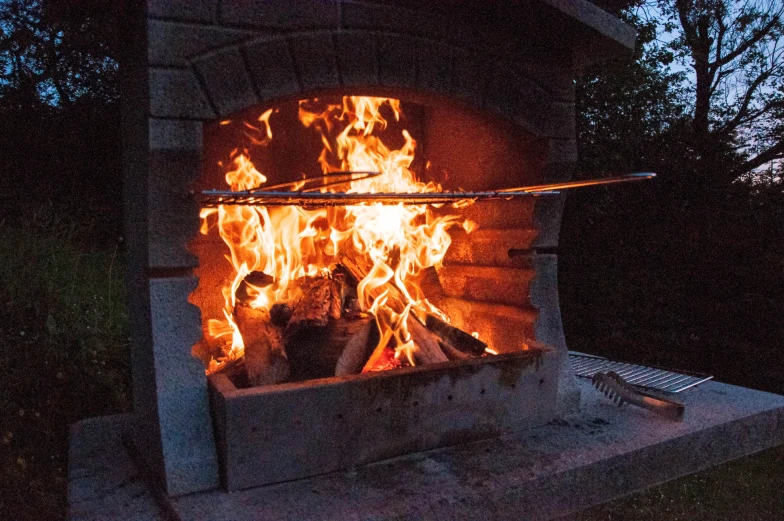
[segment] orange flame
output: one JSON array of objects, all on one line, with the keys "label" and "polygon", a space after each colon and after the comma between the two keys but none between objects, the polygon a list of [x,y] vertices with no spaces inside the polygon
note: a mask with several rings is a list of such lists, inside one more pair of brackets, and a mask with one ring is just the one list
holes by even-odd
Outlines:
[{"label": "orange flame", "polygon": [[[206,234],[217,216],[217,230],[231,252],[227,257],[236,272],[232,283],[223,288],[225,321],[209,321],[209,336],[232,338],[224,358],[232,359],[242,355],[242,339],[232,317],[237,289],[250,272],[262,272],[272,277],[272,283],[262,287],[244,283],[253,307],[268,309],[275,303],[293,298],[296,289],[292,282],[301,277],[327,271],[331,265],[349,257],[368,273],[359,283],[357,289],[361,309],[374,315],[381,334],[380,347],[394,347],[395,359],[404,359],[413,366],[416,347],[407,331],[406,318],[415,311],[442,313],[430,304],[411,280],[426,267],[439,266],[451,242],[447,229],[460,223],[469,232],[477,225],[469,221],[461,222],[457,216],[437,217],[427,205],[385,205],[374,203],[326,209],[309,210],[295,206],[275,207],[226,205],[201,211],[202,233]],[[327,105],[322,111],[311,110],[316,100],[300,101],[298,117],[304,126],[319,132],[323,147],[319,160],[324,173],[340,171],[366,171],[381,172],[375,177],[353,181],[347,186],[321,189],[359,193],[416,193],[441,191],[441,185],[421,182],[410,169],[417,143],[406,130],[402,130],[403,144],[400,149],[389,149],[373,131],[386,129],[387,121],[382,113],[390,113],[398,121],[402,114],[399,99],[356,97],[344,97],[342,104]],[[268,178],[256,169],[245,150],[235,150],[225,178],[233,191],[252,189],[264,184]],[[272,140],[269,109],[258,118],[262,128],[245,123],[246,133],[254,145],[264,146]]]}]

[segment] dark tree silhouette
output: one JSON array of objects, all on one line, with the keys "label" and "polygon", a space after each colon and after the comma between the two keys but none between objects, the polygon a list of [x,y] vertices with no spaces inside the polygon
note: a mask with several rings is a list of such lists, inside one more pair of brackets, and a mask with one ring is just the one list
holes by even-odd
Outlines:
[{"label": "dark tree silhouette", "polygon": [[732,142],[734,149],[745,158],[732,174],[739,176],[784,157],[784,134],[782,124],[784,100],[784,4],[781,0],[657,0],[656,4],[677,36],[670,46],[680,60],[693,70],[694,80],[692,122],[696,146],[706,161],[711,162],[719,143]]}]

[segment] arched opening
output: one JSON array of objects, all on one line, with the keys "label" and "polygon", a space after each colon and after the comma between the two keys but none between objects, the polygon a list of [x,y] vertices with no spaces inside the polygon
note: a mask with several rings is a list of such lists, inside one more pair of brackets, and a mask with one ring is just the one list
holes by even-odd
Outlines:
[{"label": "arched opening", "polygon": [[[426,331],[415,337],[420,326],[430,313],[468,335],[472,334],[488,346],[488,353],[520,352],[533,340],[536,311],[531,305],[528,288],[535,274],[525,254],[537,235],[532,199],[439,205],[417,205],[389,230],[381,230],[391,217],[350,208],[276,207],[222,207],[202,210],[202,230],[189,246],[198,258],[199,285],[189,299],[201,309],[204,336],[193,350],[212,372],[245,354],[248,343],[261,342],[273,355],[265,354],[266,375],[246,382],[240,370],[236,384],[270,383],[336,376],[335,363],[361,326],[352,322],[359,316],[374,323],[362,363],[349,373],[485,355],[452,350]],[[362,91],[363,96],[345,97],[337,92],[322,92],[320,96],[283,98],[204,124],[202,172],[193,186],[194,191],[265,188],[345,170],[380,171],[380,177],[327,189],[340,192],[484,191],[542,183],[548,155],[548,141],[536,137],[508,121],[450,98],[397,89],[391,91]],[[328,273],[330,279],[342,279],[340,309],[326,317],[297,315],[312,290],[313,278]],[[278,349],[287,360],[288,372],[269,374]],[[245,305],[266,312],[249,319]],[[276,322],[274,315],[282,309],[290,316]],[[373,302],[389,299],[386,312]],[[291,326],[297,318],[309,326]],[[331,351],[312,356],[314,348]],[[353,307],[358,314],[344,321]],[[259,374],[246,366],[244,374]],[[436,347],[425,345],[432,336]],[[436,356],[422,352],[436,348]],[[387,352],[377,347],[386,342]],[[295,355],[305,349],[308,356]]]}]

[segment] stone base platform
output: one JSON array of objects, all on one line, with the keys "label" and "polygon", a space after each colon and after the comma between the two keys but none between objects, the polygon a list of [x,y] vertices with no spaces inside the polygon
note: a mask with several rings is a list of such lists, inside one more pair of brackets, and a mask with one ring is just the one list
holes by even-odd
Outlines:
[{"label": "stone base platform", "polygon": [[169,499],[149,489],[122,442],[130,420],[128,415],[93,418],[74,425],[71,430],[68,496],[70,521],[180,521],[262,521],[301,520],[348,521],[415,520],[544,520],[560,518],[610,499],[784,443],[784,397],[711,381],[677,396],[687,407],[684,422],[670,422],[633,406],[617,407],[581,380],[583,403],[579,413],[517,435],[402,457],[349,471],[231,493],[213,491]]}]

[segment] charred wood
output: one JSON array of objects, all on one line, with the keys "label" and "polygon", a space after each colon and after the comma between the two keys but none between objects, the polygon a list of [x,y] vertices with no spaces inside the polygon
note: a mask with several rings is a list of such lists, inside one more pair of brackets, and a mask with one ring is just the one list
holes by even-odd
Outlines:
[{"label": "charred wood", "polygon": [[439,340],[439,345],[441,349],[449,360],[462,360],[474,358],[476,357],[472,355],[459,350],[447,343],[442,340]]},{"label": "charred wood", "polygon": [[370,318],[351,320],[342,318],[335,320],[330,320],[326,326],[308,326],[300,327],[285,336],[286,351],[291,368],[291,379],[296,381],[335,376],[337,366],[349,342],[365,330],[365,341],[367,342],[369,330],[364,327],[371,322]]},{"label": "charred wood", "polygon": [[443,342],[460,351],[475,356],[481,356],[485,351],[487,344],[467,333],[445,322],[433,314],[428,314],[425,323],[427,329],[439,337]]},{"label": "charred wood", "polygon": [[249,383],[254,386],[281,383],[289,378],[289,365],[284,350],[281,330],[272,324],[268,311],[261,309],[255,309],[238,303],[234,310],[234,318],[244,343],[245,367]]},{"label": "charred wood", "polygon": [[412,340],[416,346],[413,356],[417,365],[424,365],[448,361],[447,357],[442,350],[437,336],[420,324],[420,322],[412,317],[408,317],[407,326]]},{"label": "charred wood", "polygon": [[236,301],[245,304],[249,304],[253,299],[256,292],[253,288],[263,288],[273,283],[274,281],[273,277],[261,271],[253,271],[248,274],[240,283],[235,291],[235,297]]},{"label": "charred wood", "polygon": [[320,276],[318,277],[304,277],[299,280],[301,295],[293,306],[293,311],[287,324],[287,333],[291,333],[296,329],[302,327],[323,327],[327,325],[330,318],[336,319],[341,317],[340,291],[336,281],[330,276]]},{"label": "charred wood", "polygon": [[375,321],[371,318],[362,320],[361,325],[357,331],[348,339],[335,367],[335,376],[343,376],[360,373],[371,354],[379,339],[378,329]]},{"label": "charred wood", "polygon": [[287,303],[275,303],[270,309],[270,317],[273,324],[279,327],[285,327],[289,322],[293,313],[291,306]]}]

